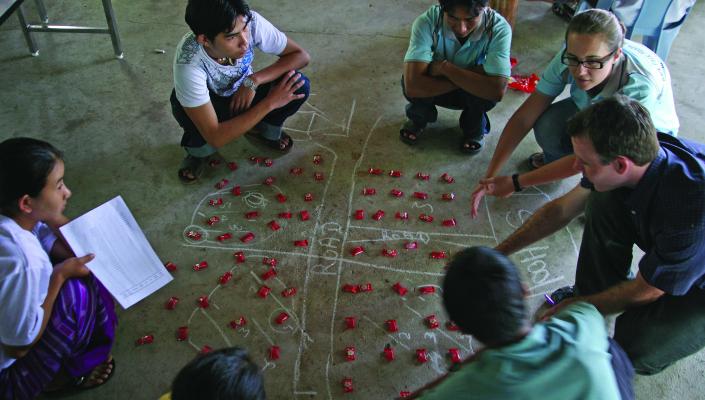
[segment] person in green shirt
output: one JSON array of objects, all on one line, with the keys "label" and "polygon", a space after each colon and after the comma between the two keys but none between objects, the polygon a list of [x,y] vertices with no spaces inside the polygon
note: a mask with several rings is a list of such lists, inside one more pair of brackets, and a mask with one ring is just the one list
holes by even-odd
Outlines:
[{"label": "person in green shirt", "polygon": [[485,346],[452,372],[412,394],[412,398],[433,399],[538,399],[543,400],[598,399],[634,399],[632,384],[634,371],[626,355],[607,335],[604,319],[594,306],[583,302],[576,302],[549,319],[532,326],[524,299],[526,292],[515,265],[502,253],[486,247],[472,247],[459,252],[450,263],[443,284],[443,302],[448,315],[458,326],[463,333],[472,335]]},{"label": "person in green shirt", "polygon": [[400,139],[410,145],[416,144],[426,126],[437,119],[437,106],[463,111],[458,122],[463,134],[460,150],[471,155],[481,150],[484,135],[490,132],[490,124],[487,114],[504,95],[510,73],[510,62],[511,28],[504,18],[488,6],[488,0],[439,0],[439,4],[432,6],[414,21],[411,31],[409,46],[404,58],[404,70],[402,80],[403,93],[408,102],[406,109],[407,120],[400,130]]}]

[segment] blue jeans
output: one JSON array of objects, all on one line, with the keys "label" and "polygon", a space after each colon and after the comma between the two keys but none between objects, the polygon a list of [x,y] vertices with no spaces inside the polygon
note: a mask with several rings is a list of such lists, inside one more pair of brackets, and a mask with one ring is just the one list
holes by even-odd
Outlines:
[{"label": "blue jeans", "polygon": [[569,119],[579,111],[572,99],[568,98],[551,104],[537,120],[533,128],[536,141],[544,153],[545,161],[547,163],[554,161],[568,155],[573,154],[572,144],[569,136],[566,131],[567,121]]},{"label": "blue jeans", "polygon": [[[216,148],[207,143],[176,98],[175,90],[172,90],[170,101],[173,115],[183,130],[181,144],[190,155],[197,157],[206,157],[216,152]],[[301,78],[305,83],[294,93],[305,94],[304,98],[298,99],[268,113],[255,127],[265,139],[278,140],[281,136],[281,128],[285,120],[296,112],[307,99],[310,92],[310,80],[301,73]],[[231,97],[222,97],[210,91],[210,99],[217,116],[218,122],[226,121],[238,115],[230,110]],[[265,98],[271,87],[276,81],[258,86],[251,105],[253,106]]]},{"label": "blue jeans", "polygon": [[421,129],[425,128],[428,123],[434,123],[437,119],[437,110],[436,106],[462,111],[459,121],[459,125],[465,137],[480,138],[484,135],[489,133],[490,129],[490,123],[486,112],[492,109],[496,104],[496,102],[484,99],[459,89],[439,96],[420,98],[412,98],[407,96],[402,76],[401,84],[404,96],[409,102],[406,106],[406,115],[409,120],[413,122],[416,127]]}]

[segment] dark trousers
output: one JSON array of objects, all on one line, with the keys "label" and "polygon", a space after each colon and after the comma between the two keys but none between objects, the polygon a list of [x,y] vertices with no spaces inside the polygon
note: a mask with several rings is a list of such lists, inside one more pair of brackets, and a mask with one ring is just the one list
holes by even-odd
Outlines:
[{"label": "dark trousers", "polygon": [[436,106],[458,110],[462,110],[459,121],[459,125],[465,137],[473,137],[478,138],[490,132],[490,123],[486,112],[492,109],[496,104],[496,102],[484,99],[459,89],[439,96],[420,98],[412,98],[407,96],[404,84],[404,80],[402,76],[401,83],[403,94],[409,103],[406,106],[406,116],[417,128],[425,128],[428,123],[434,123],[437,119],[437,110]]},{"label": "dark trousers", "polygon": [[[654,302],[627,310],[616,319],[614,338],[630,357],[637,373],[647,375],[658,373],[676,361],[696,352],[705,347],[705,291],[694,287],[684,296],[674,296],[665,294]],[[580,295],[594,294],[631,278],[629,269],[631,264],[633,246],[639,239],[628,210],[619,197],[612,192],[591,192],[585,211],[586,221],[576,273],[576,287]]]},{"label": "dark trousers", "polygon": [[[195,125],[190,119],[179,102],[176,97],[175,90],[172,90],[170,101],[173,115],[184,131],[181,142],[181,146],[197,148],[205,145],[206,141],[200,133]],[[308,98],[310,91],[310,81],[305,75],[301,74],[301,78],[305,83],[294,93],[306,95],[300,99],[294,100],[280,108],[273,110],[264,117],[261,122],[271,127],[281,128],[285,120],[292,115],[296,113],[301,106]],[[230,110],[230,102],[232,97],[222,97],[210,91],[210,99],[217,116],[219,122],[223,122],[238,115]],[[256,91],[255,96],[252,102],[252,106],[264,99],[269,92],[270,88],[278,81],[274,81],[259,86]],[[270,139],[276,140],[279,137]]]},{"label": "dark trousers", "polygon": [[608,337],[609,346],[608,351],[611,356],[611,363],[615,376],[621,400],[631,400],[635,399],[635,395],[633,387],[634,376],[635,374],[634,368],[626,353],[624,351],[614,339]]}]

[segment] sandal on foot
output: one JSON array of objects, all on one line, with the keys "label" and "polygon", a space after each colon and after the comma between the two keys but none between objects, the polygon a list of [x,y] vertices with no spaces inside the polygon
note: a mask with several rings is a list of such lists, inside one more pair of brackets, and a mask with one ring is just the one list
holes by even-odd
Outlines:
[{"label": "sandal on foot", "polygon": [[205,167],[207,163],[208,157],[196,157],[191,155],[187,155],[182,161],[180,167],[178,171],[178,176],[181,182],[185,184],[191,184],[196,182],[204,172]]},{"label": "sandal on foot", "polygon": [[475,136],[469,137],[471,136],[466,136],[463,140],[461,146],[461,151],[466,154],[476,154],[482,150],[484,139],[484,135],[480,135],[479,137]]},{"label": "sandal on foot", "polygon": [[247,136],[256,139],[267,146],[271,148],[279,151],[283,153],[288,153],[293,146],[293,140],[286,132],[282,131],[279,139],[268,139],[262,136],[257,131],[250,131]]},{"label": "sandal on foot", "polygon": [[423,128],[419,128],[414,125],[412,121],[407,121],[400,130],[400,140],[405,143],[409,145],[414,145],[418,143],[418,140],[423,131]]},{"label": "sandal on foot", "polygon": [[[89,373],[88,374],[78,378],[74,383],[75,387],[80,390],[86,390],[95,388],[103,385],[109,381],[114,374],[116,366],[115,360],[112,357],[110,360],[101,364]],[[108,367],[111,368],[109,372],[102,374]],[[97,369],[103,367],[100,371],[96,371]]]},{"label": "sandal on foot", "polygon": [[531,171],[540,168],[545,165],[545,158],[544,153],[540,152],[536,152],[538,153],[534,153],[528,158],[527,163]]},{"label": "sandal on foot", "polygon": [[[63,397],[72,393],[79,391],[92,389],[103,385],[109,381],[114,374],[116,366],[115,360],[112,357],[110,360],[102,363],[85,375],[75,378],[66,378],[61,380],[66,382],[55,388],[51,387],[44,390],[43,392],[43,396],[50,397]],[[111,368],[109,372],[102,374],[108,367]],[[101,368],[100,372],[97,368]]]}]

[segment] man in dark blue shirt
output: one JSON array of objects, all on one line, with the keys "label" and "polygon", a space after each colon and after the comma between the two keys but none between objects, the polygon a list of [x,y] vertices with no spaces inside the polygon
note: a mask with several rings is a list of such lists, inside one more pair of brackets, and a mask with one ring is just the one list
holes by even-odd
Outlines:
[{"label": "man in dark blue shirt", "polygon": [[[655,374],[676,361],[705,347],[705,209],[705,145],[656,134],[647,110],[637,102],[622,96],[616,96],[594,105],[577,114],[569,123],[568,128],[577,158],[575,168],[583,173],[584,179],[575,189],[537,210],[529,220],[496,248],[502,252],[510,254],[556,231],[584,212],[586,220],[576,273],[576,291],[578,296],[563,301],[546,313],[545,318],[577,300],[593,303],[603,314],[622,313],[615,322],[615,338],[631,359],[638,374]],[[634,243],[645,252],[635,275],[629,273]]]}]

